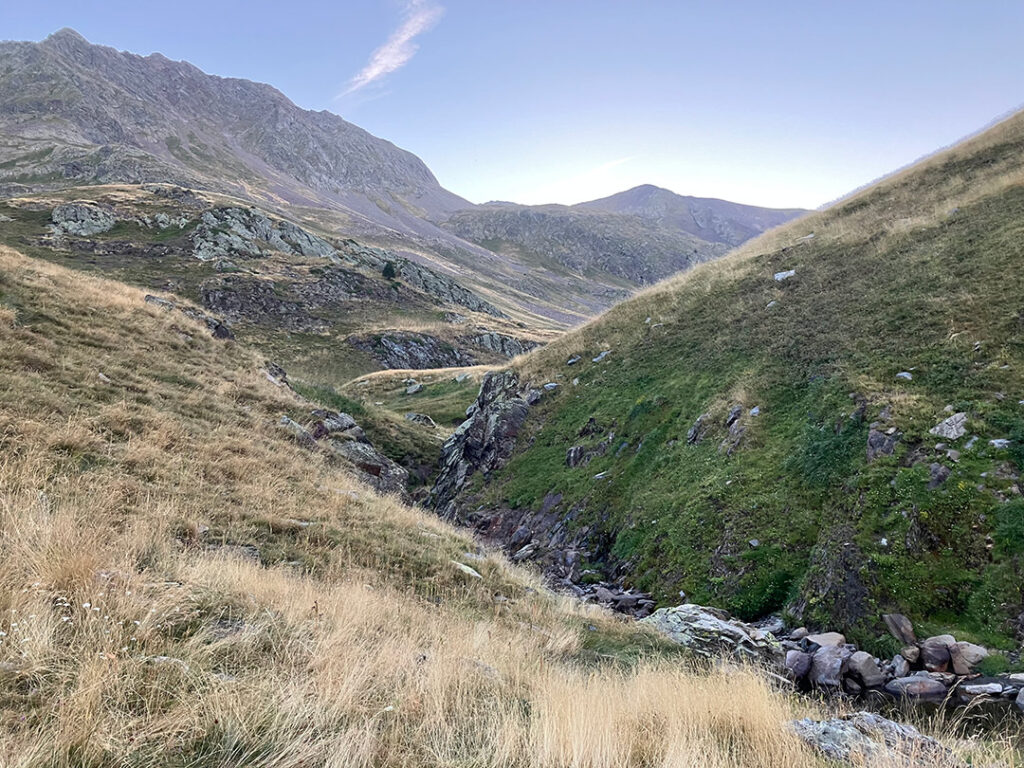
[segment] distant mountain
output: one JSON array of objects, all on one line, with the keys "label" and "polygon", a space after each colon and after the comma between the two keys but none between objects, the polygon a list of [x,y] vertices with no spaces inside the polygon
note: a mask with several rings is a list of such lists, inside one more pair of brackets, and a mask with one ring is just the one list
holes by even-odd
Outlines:
[{"label": "distant mountain", "polygon": [[0,45],[0,130],[6,138],[2,162],[8,182],[36,185],[56,181],[99,182],[169,182],[212,189],[247,198],[279,199],[292,204],[339,206],[383,224],[409,223],[409,219],[438,217],[469,204],[441,187],[422,160],[327,111],[315,112],[300,109],[273,87],[240,79],[214,77],[185,62],[174,62],[157,53],[145,57],[91,44],[74,31],[65,28],[39,43],[9,42]]},{"label": "distant mountain", "polygon": [[703,261],[723,255],[730,248],[804,213],[803,209],[769,209],[712,199],[687,197],[646,184],[606,198],[570,206],[553,205],[523,206],[501,202],[456,212],[443,225],[458,236],[498,252],[553,260],[562,266],[586,274],[602,272],[623,278],[637,285],[651,283]]},{"label": "distant mountain", "polygon": [[642,185],[605,198],[579,204],[573,208],[611,213],[636,215],[669,229],[688,233],[704,240],[734,247],[764,232],[807,212],[803,209],[773,209],[740,204],[717,199],[685,196],[651,185]]},{"label": "distant mountain", "polygon": [[226,195],[234,206],[240,200],[325,235],[348,238],[387,249],[458,281],[523,324],[550,329],[574,326],[627,296],[639,286],[725,252],[728,247],[772,225],[781,214],[715,201],[711,210],[691,203],[691,222],[680,216],[613,203],[623,209],[532,207],[500,202],[478,207],[442,187],[421,159],[329,112],[303,111],[270,85],[206,74],[189,63],[171,61],[159,53],[141,56],[93,44],[66,28],[39,42],[0,42],[0,198],[49,193],[85,185],[163,183]]}]

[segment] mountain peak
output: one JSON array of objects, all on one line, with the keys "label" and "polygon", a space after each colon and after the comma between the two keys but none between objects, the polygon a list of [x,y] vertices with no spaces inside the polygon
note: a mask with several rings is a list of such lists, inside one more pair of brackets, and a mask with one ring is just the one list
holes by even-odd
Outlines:
[{"label": "mountain peak", "polygon": [[88,40],[75,30],[69,27],[65,27],[58,30],[47,37],[44,42],[49,41],[56,42],[65,41],[69,42],[89,44]]}]

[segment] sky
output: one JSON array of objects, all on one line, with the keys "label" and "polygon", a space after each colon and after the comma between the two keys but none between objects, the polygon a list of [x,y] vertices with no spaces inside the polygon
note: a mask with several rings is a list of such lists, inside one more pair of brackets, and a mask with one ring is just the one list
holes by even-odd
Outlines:
[{"label": "sky", "polygon": [[38,40],[64,26],[74,28],[92,42],[189,61],[207,72],[271,83],[304,108],[332,112],[422,157],[445,187],[474,202],[576,203],[648,183],[686,194],[775,207],[818,207],[981,128],[1024,103],[1024,3],[1017,0],[925,0],[837,2],[642,0],[310,0],[230,2],[179,0],[156,11],[137,0],[39,0],[33,3],[0,2],[0,39]]}]

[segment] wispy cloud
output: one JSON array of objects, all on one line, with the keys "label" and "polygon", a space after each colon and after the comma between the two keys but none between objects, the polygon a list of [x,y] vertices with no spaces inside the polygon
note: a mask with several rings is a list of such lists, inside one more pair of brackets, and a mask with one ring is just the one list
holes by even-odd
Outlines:
[{"label": "wispy cloud", "polygon": [[402,23],[391,35],[386,42],[374,51],[364,68],[350,80],[346,88],[338,97],[345,96],[363,88],[404,66],[416,53],[419,46],[415,41],[416,37],[432,28],[438,21],[444,12],[444,8],[427,0],[406,0]]}]

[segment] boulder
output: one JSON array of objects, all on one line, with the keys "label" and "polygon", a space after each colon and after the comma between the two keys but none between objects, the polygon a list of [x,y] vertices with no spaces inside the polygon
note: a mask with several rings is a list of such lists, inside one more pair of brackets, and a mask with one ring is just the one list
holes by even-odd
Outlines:
[{"label": "boulder", "polygon": [[930,672],[946,672],[951,662],[949,647],[956,644],[955,638],[950,635],[941,635],[928,638],[920,645],[920,661],[926,670]]},{"label": "boulder", "polygon": [[811,634],[806,637],[807,642],[812,643],[821,647],[837,646],[846,645],[846,640],[845,636],[837,632],[826,632],[824,633]]},{"label": "boulder", "polygon": [[405,419],[413,423],[432,429],[436,429],[438,424],[428,415],[419,413],[411,412],[405,414]]},{"label": "boulder", "polygon": [[950,440],[954,440],[958,439],[966,434],[966,424],[969,416],[964,412],[958,412],[945,419],[929,431],[931,435]]},{"label": "boulder", "polygon": [[850,657],[847,663],[847,671],[853,675],[867,688],[878,688],[884,684],[885,678],[877,662],[871,654],[863,651],[856,651]]},{"label": "boulder", "polygon": [[893,675],[897,678],[901,678],[909,676],[910,672],[910,664],[907,659],[898,654],[892,660]]},{"label": "boulder", "polygon": [[784,665],[787,672],[791,679],[798,681],[806,677],[811,668],[812,656],[805,652],[797,650],[789,650],[786,654]]},{"label": "boulder", "polygon": [[988,656],[987,649],[971,643],[961,641],[949,646],[951,665],[955,673],[962,676],[971,674],[979,663]]},{"label": "boulder", "polygon": [[867,460],[870,462],[881,456],[889,456],[893,454],[896,445],[898,441],[898,435],[890,435],[877,429],[872,428],[869,432],[867,443]]},{"label": "boulder", "polygon": [[930,478],[927,488],[933,490],[943,484],[948,479],[951,474],[951,470],[947,467],[936,462],[932,462],[929,467]]},{"label": "boulder", "polygon": [[940,698],[946,696],[947,688],[943,683],[930,677],[918,675],[894,678],[885,685],[885,690],[892,695],[915,698]]},{"label": "boulder", "polygon": [[112,212],[91,203],[70,203],[57,206],[50,215],[55,234],[66,234],[80,236],[89,236],[108,231],[113,228],[117,221]]},{"label": "boulder", "polygon": [[815,686],[821,688],[837,688],[841,685],[843,673],[846,663],[852,654],[851,647],[844,645],[831,645],[821,647],[813,654],[810,672],[808,676],[811,683]]},{"label": "boulder", "polygon": [[732,618],[725,612],[691,603],[669,608],[661,608],[641,621],[698,655],[706,657],[730,655],[748,659],[769,661],[776,664],[782,657],[781,647],[772,634],[763,632],[748,624]]},{"label": "boulder", "polygon": [[905,647],[901,650],[901,654],[910,664],[914,664],[920,659],[920,648],[915,645],[910,645]]},{"label": "boulder", "polygon": [[790,728],[803,742],[823,755],[826,759],[845,765],[912,768],[959,768],[964,765],[945,746],[933,739],[923,735],[911,726],[897,723],[872,712],[859,712],[818,722],[809,718],[790,723]]},{"label": "boulder", "polygon": [[1024,689],[1020,689],[1022,690],[1017,694],[1015,701],[1015,705],[1019,710],[1024,711]]}]

